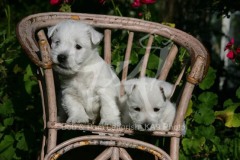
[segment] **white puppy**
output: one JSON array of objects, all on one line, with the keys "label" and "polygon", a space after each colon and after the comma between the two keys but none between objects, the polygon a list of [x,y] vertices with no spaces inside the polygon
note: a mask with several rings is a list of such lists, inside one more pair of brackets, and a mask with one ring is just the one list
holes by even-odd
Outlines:
[{"label": "white puppy", "polygon": [[126,93],[122,98],[122,103],[121,107],[122,117],[121,115],[123,125],[139,130],[146,130],[150,131],[155,130],[162,130],[166,131],[170,130],[174,119],[176,110],[175,105],[168,100],[171,94],[173,86],[170,83],[152,78],[147,78],[145,77],[143,78],[128,80],[124,82],[124,89]]},{"label": "white puppy", "polygon": [[61,104],[68,116],[67,123],[91,123],[95,124],[100,117],[100,124],[120,126],[120,112],[116,100],[119,95],[119,79],[114,73],[109,65],[99,56],[97,47],[102,39],[103,35],[92,28],[91,26],[79,21],[67,20],[49,28],[48,31],[48,37],[51,38],[51,54],[53,62],[53,69],[60,75],[61,91],[62,96],[61,100]]}]

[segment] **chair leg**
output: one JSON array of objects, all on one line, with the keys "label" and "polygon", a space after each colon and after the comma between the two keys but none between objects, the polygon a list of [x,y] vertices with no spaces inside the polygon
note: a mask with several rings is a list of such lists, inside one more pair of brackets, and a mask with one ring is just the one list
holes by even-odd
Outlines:
[{"label": "chair leg", "polygon": [[102,153],[97,156],[94,160],[108,160],[111,156],[113,151],[113,147],[111,147],[106,149],[102,152]]},{"label": "chair leg", "polygon": [[173,160],[178,160],[179,158],[179,148],[180,138],[174,137],[173,138],[172,136],[171,140],[170,144],[171,142],[170,149],[170,156],[172,159]]},{"label": "chair leg", "polygon": [[127,151],[123,148],[120,148],[119,150],[120,158],[123,160],[132,160],[131,156],[129,155]]},{"label": "chair leg", "polygon": [[57,130],[55,129],[49,129],[48,132],[47,147],[47,152],[48,152],[56,146],[57,142]]},{"label": "chair leg", "polygon": [[119,148],[115,147],[113,147],[112,156],[111,155],[111,160],[119,160]]}]

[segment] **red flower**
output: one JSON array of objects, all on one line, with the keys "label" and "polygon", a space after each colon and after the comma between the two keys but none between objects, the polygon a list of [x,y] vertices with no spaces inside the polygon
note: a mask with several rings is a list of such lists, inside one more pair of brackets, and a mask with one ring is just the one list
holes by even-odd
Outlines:
[{"label": "red flower", "polygon": [[141,3],[144,4],[152,4],[156,2],[156,0],[141,0]]},{"label": "red flower", "polygon": [[132,2],[132,7],[136,8],[141,6],[143,4],[152,4],[156,2],[156,0],[134,0],[133,4]]},{"label": "red flower", "polygon": [[140,1],[141,0],[134,0],[133,4],[132,2],[132,7],[136,8],[141,6],[142,5]]},{"label": "red flower", "polygon": [[229,59],[233,60],[235,57],[234,52],[233,51],[229,51],[227,55],[226,55]]},{"label": "red flower", "polygon": [[234,39],[232,38],[230,41],[225,47],[224,51],[228,49],[232,49],[230,48],[232,47],[234,43]]},{"label": "red flower", "polygon": [[240,54],[240,48],[239,46],[236,50],[236,53],[239,54]]},{"label": "red flower", "polygon": [[61,0],[50,0],[50,4],[52,5],[56,5],[60,4]]}]

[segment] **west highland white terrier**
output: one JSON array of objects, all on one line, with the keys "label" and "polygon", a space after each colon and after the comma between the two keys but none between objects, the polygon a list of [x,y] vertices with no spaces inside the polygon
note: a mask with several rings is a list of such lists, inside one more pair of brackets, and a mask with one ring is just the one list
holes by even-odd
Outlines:
[{"label": "west highland white terrier", "polygon": [[174,120],[176,111],[175,104],[171,103],[169,99],[172,93],[173,85],[165,81],[159,80],[152,78],[142,77],[144,78],[134,79],[128,80],[124,82],[124,89],[126,93],[121,99],[121,111],[122,115],[121,117],[123,125],[138,130],[146,131],[161,130],[167,131],[171,129],[173,121]]},{"label": "west highland white terrier", "polygon": [[99,56],[98,50],[98,46],[104,36],[92,27],[82,22],[73,20],[67,20],[49,28],[48,29],[48,37],[51,38],[51,55],[53,63],[53,69],[58,73],[61,87],[61,105],[68,116],[66,123],[89,123],[96,124],[100,118],[100,125],[112,125],[117,126],[121,125],[119,108],[116,101],[119,96],[119,79],[108,64]]}]

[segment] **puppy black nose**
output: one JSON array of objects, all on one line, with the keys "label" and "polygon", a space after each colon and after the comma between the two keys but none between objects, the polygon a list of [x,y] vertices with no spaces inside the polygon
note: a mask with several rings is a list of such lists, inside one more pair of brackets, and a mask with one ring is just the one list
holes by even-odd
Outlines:
[{"label": "puppy black nose", "polygon": [[148,130],[151,126],[151,124],[149,123],[144,123],[141,125],[144,130]]},{"label": "puppy black nose", "polygon": [[67,56],[63,54],[59,54],[57,57],[57,58],[60,63],[64,63],[66,61],[67,57]]}]

